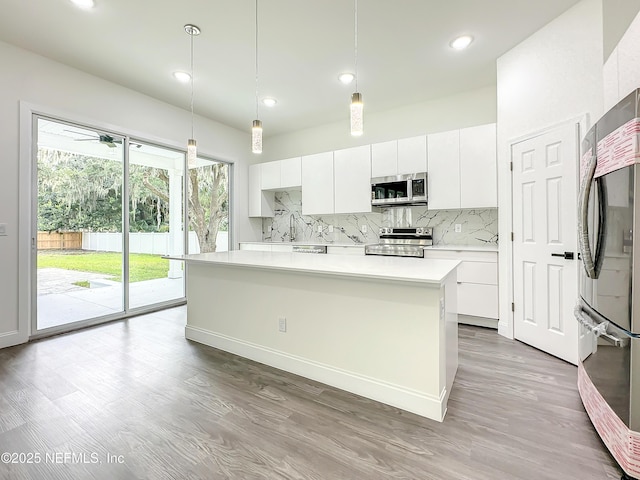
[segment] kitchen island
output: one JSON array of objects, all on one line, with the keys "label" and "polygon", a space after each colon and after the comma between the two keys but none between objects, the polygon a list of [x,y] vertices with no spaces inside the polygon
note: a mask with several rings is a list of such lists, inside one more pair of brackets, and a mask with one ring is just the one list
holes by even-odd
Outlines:
[{"label": "kitchen island", "polygon": [[452,260],[417,260],[408,258],[329,255],[250,251],[233,251],[172,257],[187,262],[187,315],[186,338],[397,407],[442,422],[458,363],[456,291],[456,269],[459,262]]}]

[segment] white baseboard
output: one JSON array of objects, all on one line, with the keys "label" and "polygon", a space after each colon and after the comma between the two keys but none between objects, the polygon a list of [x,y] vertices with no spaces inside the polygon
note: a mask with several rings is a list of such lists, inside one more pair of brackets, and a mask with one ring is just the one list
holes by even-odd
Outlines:
[{"label": "white baseboard", "polygon": [[9,347],[25,343],[28,341],[28,337],[24,334],[16,330],[7,332],[0,334],[0,349]]},{"label": "white baseboard", "polygon": [[301,376],[405,410],[437,421],[443,421],[446,411],[446,403],[447,393],[444,389],[438,397],[379,380],[300,357],[199,328],[186,325],[185,330],[185,338],[222,350]]},{"label": "white baseboard", "polygon": [[499,320],[485,317],[474,316],[459,314],[458,319],[459,324],[463,324],[488,328],[498,329]]}]

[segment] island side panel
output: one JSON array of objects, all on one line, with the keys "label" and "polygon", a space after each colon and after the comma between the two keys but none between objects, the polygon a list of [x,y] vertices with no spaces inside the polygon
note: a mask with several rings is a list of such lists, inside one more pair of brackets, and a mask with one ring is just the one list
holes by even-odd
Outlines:
[{"label": "island side panel", "polygon": [[444,328],[445,334],[442,360],[446,363],[446,393],[445,404],[447,403],[453,384],[458,367],[458,327],[457,294],[457,271],[453,271],[445,280],[442,287],[441,299],[445,300],[444,317]]},{"label": "island side panel", "polygon": [[[446,347],[440,340],[444,321],[440,316],[439,300],[442,293],[440,284],[403,283],[336,276],[221,265],[191,263],[188,269],[188,322],[186,333],[188,338],[431,418],[441,421],[445,411],[445,383],[441,377],[441,349]],[[286,318],[286,334],[278,331],[280,318]]]}]

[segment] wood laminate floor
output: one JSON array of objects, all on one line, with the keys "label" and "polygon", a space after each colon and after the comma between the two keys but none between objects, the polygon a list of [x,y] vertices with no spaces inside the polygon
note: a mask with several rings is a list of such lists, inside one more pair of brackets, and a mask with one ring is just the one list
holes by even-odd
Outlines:
[{"label": "wood laminate floor", "polygon": [[0,479],[306,479],[525,480],[586,480],[619,479],[620,472],[593,429],[581,403],[576,386],[576,368],[525,345],[499,337],[494,330],[460,326],[460,365],[444,423],[439,423],[183,339],[186,309],[182,307],[7,349],[0,350],[0,452],[14,453],[12,460],[34,462],[0,464]]}]

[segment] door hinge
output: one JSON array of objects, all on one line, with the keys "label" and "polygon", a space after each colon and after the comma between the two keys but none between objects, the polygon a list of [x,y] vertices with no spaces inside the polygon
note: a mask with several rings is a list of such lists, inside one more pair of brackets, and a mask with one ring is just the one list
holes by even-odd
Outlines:
[{"label": "door hinge", "polygon": [[511,306],[511,311],[514,312],[515,310],[515,305],[512,301]]},{"label": "door hinge", "polygon": [[511,232],[511,241],[514,241],[514,232]]},{"label": "door hinge", "polygon": [[510,171],[513,171],[513,162],[510,162]]}]

